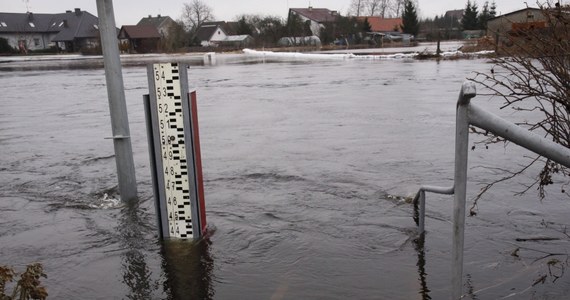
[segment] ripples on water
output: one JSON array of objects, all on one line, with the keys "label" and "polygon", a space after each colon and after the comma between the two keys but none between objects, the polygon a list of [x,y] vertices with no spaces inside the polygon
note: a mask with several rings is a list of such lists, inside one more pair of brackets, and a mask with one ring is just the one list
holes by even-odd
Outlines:
[{"label": "ripples on water", "polygon": [[[417,242],[411,208],[402,198],[413,194],[421,184],[450,185],[452,176],[455,101],[462,82],[473,70],[485,70],[490,66],[481,60],[433,62],[401,61],[234,63],[215,66],[193,66],[189,72],[190,83],[198,92],[207,209],[211,237],[198,243],[174,241],[158,243],[149,171],[142,99],[147,87],[146,71],[143,67],[124,68],[124,73],[140,199],[139,203],[118,203],[112,141],[103,139],[111,134],[103,71],[99,69],[79,70],[0,72],[3,89],[0,117],[0,264],[11,264],[21,271],[28,262],[41,261],[49,277],[45,282],[52,299],[132,299],[157,298],[182,299],[441,299],[448,298],[452,198],[428,194],[427,240]],[[570,290],[568,277],[560,276],[562,264],[547,265],[550,258],[564,261],[566,256],[543,257],[545,252],[567,253],[568,241],[564,233],[570,208],[567,199],[554,189],[547,200],[539,202],[532,193],[524,197],[512,197],[513,191],[531,179],[521,178],[517,182],[497,187],[480,204],[478,217],[468,219],[465,260],[466,288],[478,299],[563,299]],[[477,192],[477,184],[502,175],[477,166],[505,167],[522,163],[523,150],[494,146],[487,150],[478,149],[470,153],[469,194]],[[557,241],[526,243],[515,242],[515,238],[539,235],[560,237]],[[484,97],[475,98],[483,106],[494,107]],[[546,281],[531,286],[544,275]],[[518,257],[511,254],[519,247]]]}]

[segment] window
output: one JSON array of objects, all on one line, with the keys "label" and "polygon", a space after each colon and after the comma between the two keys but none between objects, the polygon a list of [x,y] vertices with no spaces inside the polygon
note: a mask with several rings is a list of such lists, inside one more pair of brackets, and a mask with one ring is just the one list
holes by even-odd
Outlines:
[{"label": "window", "polygon": [[64,23],[64,21],[62,21],[58,26],[58,27],[62,27]]},{"label": "window", "polygon": [[7,27],[7,24],[4,22],[0,22],[1,27]]},{"label": "window", "polygon": [[29,25],[33,28],[35,28],[35,24],[33,22],[29,22]]},{"label": "window", "polygon": [[36,46],[40,46],[40,39],[38,38],[34,38],[34,45]]},{"label": "window", "polygon": [[97,24],[93,24],[93,27],[97,30],[99,30],[99,28]]}]

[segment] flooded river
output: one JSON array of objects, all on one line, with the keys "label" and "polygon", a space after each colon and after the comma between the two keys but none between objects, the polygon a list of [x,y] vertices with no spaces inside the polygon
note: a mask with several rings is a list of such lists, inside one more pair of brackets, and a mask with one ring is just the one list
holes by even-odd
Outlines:
[{"label": "flooded river", "polygon": [[[454,156],[455,106],[461,83],[474,72],[491,69],[486,60],[428,61],[405,60],[257,61],[237,56],[212,66],[192,65],[189,71],[190,87],[197,90],[207,213],[211,237],[200,242],[158,242],[142,98],[148,91],[146,69],[140,65],[123,69],[140,202],[126,205],[117,201],[115,166],[111,132],[104,73],[100,68],[37,70],[22,68],[0,71],[1,94],[0,107],[0,265],[11,265],[21,272],[29,262],[42,262],[49,277],[43,280],[52,299],[448,299],[450,293],[452,196],[427,194],[426,244],[417,244],[411,205],[401,198],[413,196],[421,184],[452,185]],[[477,216],[467,218],[465,249],[465,291],[471,299],[565,299],[570,292],[570,278],[565,275],[569,241],[566,231],[570,202],[556,187],[548,191],[547,199],[540,202],[534,189],[522,196],[514,196],[538,172],[536,168],[513,181],[497,185],[480,200]],[[482,183],[498,179],[528,161],[532,154],[513,145],[494,145],[469,151],[468,198],[476,194]],[[472,100],[513,121],[518,117],[510,111],[497,111],[498,103],[481,96]],[[557,238],[549,241],[520,241],[537,236]]]}]

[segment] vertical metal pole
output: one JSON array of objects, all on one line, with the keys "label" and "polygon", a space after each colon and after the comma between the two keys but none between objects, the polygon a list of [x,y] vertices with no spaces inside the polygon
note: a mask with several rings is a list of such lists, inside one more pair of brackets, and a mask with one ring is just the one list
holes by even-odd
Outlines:
[{"label": "vertical metal pole", "polygon": [[467,164],[468,160],[469,129],[468,108],[470,99],[476,95],[475,86],[472,82],[464,83],[457,103],[456,122],[455,171],[454,180],[455,190],[454,197],[453,220],[452,259],[452,299],[456,300],[460,299],[462,292],[463,278],[462,280],[463,266],[464,232],[465,226]]},{"label": "vertical metal pole", "polygon": [[425,205],[426,207],[425,198],[425,190],[420,190],[419,193],[420,193],[419,200],[419,211],[420,209],[419,218],[419,232],[422,236],[424,234],[425,228]]},{"label": "vertical metal pole", "polygon": [[99,19],[99,27],[103,53],[110,112],[115,154],[119,185],[119,191],[122,201],[128,201],[136,199],[137,195],[137,190],[134,163],[133,159],[128,118],[120,58],[119,54],[118,43],[112,0],[97,0],[97,7]]}]

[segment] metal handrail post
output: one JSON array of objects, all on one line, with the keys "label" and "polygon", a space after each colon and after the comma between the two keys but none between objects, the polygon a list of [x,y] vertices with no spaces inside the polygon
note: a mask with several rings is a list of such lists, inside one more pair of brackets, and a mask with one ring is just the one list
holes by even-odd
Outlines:
[{"label": "metal handrail post", "polygon": [[445,194],[450,195],[454,193],[454,186],[448,187],[444,187],[424,185],[420,187],[420,188],[414,199],[414,203],[417,204],[417,216],[418,234],[423,235],[425,231],[425,212],[426,202],[425,204],[426,198],[425,193],[430,192],[438,194]]},{"label": "metal handrail post", "polygon": [[420,188],[419,195],[419,211],[420,209],[419,218],[419,233],[424,235],[425,229],[425,190],[421,189]]},{"label": "metal handrail post", "polygon": [[462,289],[463,285],[463,260],[466,211],[466,192],[469,136],[469,126],[472,125],[481,128],[534,152],[548,159],[570,168],[570,149],[564,146],[507,121],[491,113],[487,112],[470,102],[472,98],[476,96],[475,84],[471,82],[465,82],[462,87],[457,104],[456,119],[455,163],[454,186],[450,188],[427,186],[422,186],[414,199],[414,219],[418,226],[420,235],[424,235],[425,225],[425,192],[430,192],[442,194],[454,194],[453,220],[452,259],[451,263],[452,289],[451,299],[456,300],[460,299],[463,295]]},{"label": "metal handrail post", "polygon": [[462,85],[457,104],[457,108],[455,134],[455,166],[454,185],[455,189],[453,205],[453,235],[451,255],[451,280],[452,290],[451,299],[456,300],[461,298],[463,283],[463,246],[465,238],[465,199],[467,195],[467,160],[469,144],[469,100],[477,95],[474,83],[467,82]]},{"label": "metal handrail post", "polygon": [[472,103],[469,106],[469,115],[470,123],[475,126],[486,130],[504,138],[514,143],[565,166],[570,168],[570,154],[569,149],[562,145],[554,142],[507,121],[491,113],[485,111]]}]

